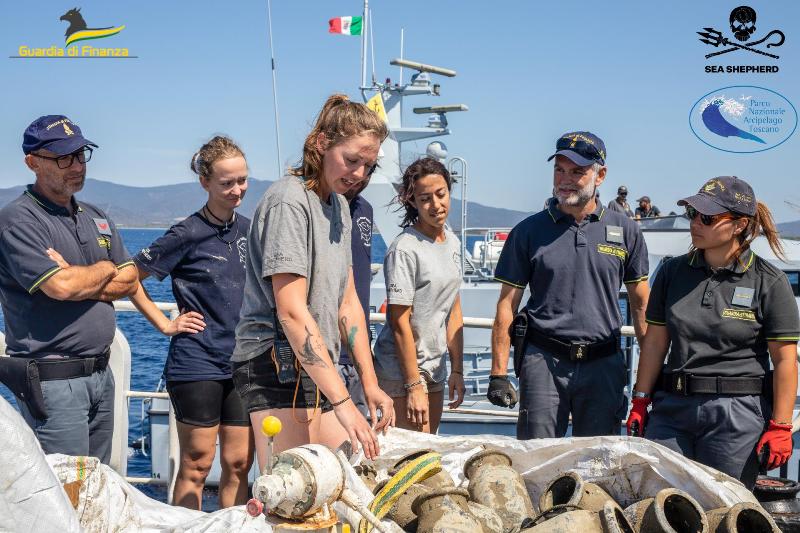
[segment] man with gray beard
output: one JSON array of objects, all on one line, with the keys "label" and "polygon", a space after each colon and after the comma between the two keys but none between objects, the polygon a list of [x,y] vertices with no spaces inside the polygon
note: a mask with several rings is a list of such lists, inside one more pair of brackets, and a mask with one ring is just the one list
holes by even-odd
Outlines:
[{"label": "man with gray beard", "polygon": [[[557,140],[556,151],[547,161],[554,160],[554,199],[546,209],[524,220],[513,229],[505,244],[494,277],[502,283],[492,334],[492,367],[487,397],[495,405],[514,407],[518,398],[507,376],[510,347],[514,346],[514,371],[519,380],[520,404],[517,432],[518,439],[557,437],[566,435],[571,412],[573,436],[619,435],[620,423],[627,411],[627,402],[623,392],[626,382],[626,367],[620,340],[621,317],[618,300],[621,284],[626,284],[633,323],[640,344],[645,332],[644,312],[649,294],[647,248],[638,225],[623,214],[606,210],[596,199],[596,191],[606,177],[606,150],[602,140],[590,132],[571,132]],[[526,284],[532,295],[521,312],[517,313]]]}]

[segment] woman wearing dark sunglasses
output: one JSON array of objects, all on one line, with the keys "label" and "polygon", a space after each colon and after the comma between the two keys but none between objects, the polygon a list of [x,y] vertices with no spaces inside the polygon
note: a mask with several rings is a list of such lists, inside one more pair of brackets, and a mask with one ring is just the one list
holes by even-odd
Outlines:
[{"label": "woman wearing dark sunglasses", "polygon": [[[792,452],[792,415],[797,389],[797,342],[800,337],[800,317],[786,274],[752,252],[749,244],[762,233],[777,257],[784,259],[782,247],[768,206],[757,201],[751,187],[741,179],[726,176],[708,180],[696,195],[680,200],[690,221],[692,244],[689,253],[666,261],[655,278],[646,314],[649,325],[640,353],[637,383],[634,388],[631,413],[628,420],[628,434],[643,436],[736,478],[752,489],[761,457],[770,470],[786,463]],[[770,377],[770,357],[775,373]],[[670,358],[661,372],[667,352]]]}]

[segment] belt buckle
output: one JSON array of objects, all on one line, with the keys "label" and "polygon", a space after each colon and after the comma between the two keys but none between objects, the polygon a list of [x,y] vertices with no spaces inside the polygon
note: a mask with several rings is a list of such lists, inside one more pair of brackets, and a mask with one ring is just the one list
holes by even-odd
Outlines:
[{"label": "belt buckle", "polygon": [[685,373],[676,373],[672,375],[672,386],[673,392],[685,396],[689,396],[690,394],[689,385],[691,374]]},{"label": "belt buckle", "polygon": [[570,361],[582,361],[586,359],[588,355],[588,351],[589,343],[571,342],[569,347]]}]

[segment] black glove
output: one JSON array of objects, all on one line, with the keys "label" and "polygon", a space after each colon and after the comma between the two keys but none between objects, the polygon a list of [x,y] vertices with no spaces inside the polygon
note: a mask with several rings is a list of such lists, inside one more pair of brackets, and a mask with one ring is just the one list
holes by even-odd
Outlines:
[{"label": "black glove", "polygon": [[514,408],[517,402],[517,393],[507,376],[499,376],[491,375],[487,393],[487,398],[492,404],[503,407]]}]

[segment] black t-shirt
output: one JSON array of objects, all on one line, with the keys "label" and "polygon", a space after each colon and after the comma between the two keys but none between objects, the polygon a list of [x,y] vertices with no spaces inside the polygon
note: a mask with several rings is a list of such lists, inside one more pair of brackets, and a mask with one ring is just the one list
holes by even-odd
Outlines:
[{"label": "black t-shirt", "polygon": [[103,260],[113,261],[119,269],[134,266],[113,222],[97,207],[74,198],[70,210],[55,204],[37,194],[30,185],[25,193],[0,210],[0,299],[4,313],[7,353],[13,356],[41,357],[52,354],[75,356],[90,356],[102,354],[113,340],[115,329],[115,313],[112,303],[97,300],[63,301],[50,298],[40,289],[41,284],[62,269],[46,253],[47,248],[54,248],[70,265],[89,266]]},{"label": "black t-shirt", "polygon": [[667,364],[667,372],[683,371],[702,376],[762,377],[769,368],[767,341],[785,341],[796,342],[800,337],[800,321],[797,304],[786,275],[748,249],[731,269],[719,269],[715,274],[705,261],[702,251],[696,251],[668,260],[657,273],[650,294],[646,315],[646,322],[667,327],[671,343]]},{"label": "black t-shirt", "polygon": [[526,307],[531,326],[547,335],[567,341],[601,341],[618,334],[622,320],[618,305],[619,291],[622,283],[634,283],[646,280],[648,275],[648,260],[647,247],[638,224],[620,213],[605,209],[598,203],[596,210],[579,223],[571,216],[559,210],[555,201],[545,210],[529,217],[513,228],[504,246],[495,271],[495,280],[522,289],[529,284],[531,295]]},{"label": "black t-shirt", "polygon": [[[351,245],[352,255],[352,265],[356,292],[363,308],[368,326],[369,322],[369,297],[371,278],[371,244],[373,221],[373,208],[368,201],[359,195],[349,202],[350,213],[352,221]],[[349,353],[343,343],[339,363],[346,364],[350,363]]]},{"label": "black t-shirt", "polygon": [[651,206],[651,208],[647,211],[640,207],[635,208],[635,215],[640,218],[657,217],[661,216],[660,210],[655,206]]},{"label": "black t-shirt", "polygon": [[203,332],[195,334],[181,333],[172,337],[164,372],[166,379],[177,381],[218,380],[230,378],[232,374],[231,357],[235,342],[234,332],[242,303],[247,252],[247,236],[251,220],[238,214],[228,229],[210,223],[197,212],[173,226],[161,237],[134,257],[137,266],[159,279],[171,276],[173,294],[180,312],[195,311],[203,315],[206,326]]}]

